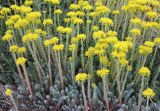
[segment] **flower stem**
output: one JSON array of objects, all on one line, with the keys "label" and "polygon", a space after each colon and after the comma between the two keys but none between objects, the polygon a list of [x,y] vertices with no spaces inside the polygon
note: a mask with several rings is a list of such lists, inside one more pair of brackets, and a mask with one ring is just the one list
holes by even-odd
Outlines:
[{"label": "flower stem", "polygon": [[84,82],[81,82],[82,91],[83,99],[84,103],[85,111],[89,111],[88,110],[87,100],[84,87]]},{"label": "flower stem", "polygon": [[103,91],[104,99],[106,103],[107,111],[109,111],[109,106],[108,95],[107,86],[108,88],[107,84],[108,85],[106,81],[106,77],[104,77],[102,81],[103,81]]},{"label": "flower stem", "polygon": [[10,97],[13,104],[15,108],[15,111],[19,111],[17,106],[14,100],[13,95],[10,96]]},{"label": "flower stem", "polygon": [[144,86],[144,76],[142,76],[141,85],[141,86],[138,98],[138,111],[142,110],[141,109],[142,97],[142,93]]}]

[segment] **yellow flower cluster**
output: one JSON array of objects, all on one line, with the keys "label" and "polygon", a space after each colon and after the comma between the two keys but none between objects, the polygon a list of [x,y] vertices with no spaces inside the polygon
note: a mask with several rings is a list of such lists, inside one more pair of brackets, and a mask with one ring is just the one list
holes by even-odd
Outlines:
[{"label": "yellow flower cluster", "polygon": [[148,88],[146,89],[142,92],[143,97],[144,96],[149,97],[154,97],[155,96],[155,92],[152,90],[154,89]]},{"label": "yellow flower cluster", "polygon": [[17,54],[22,54],[26,52],[26,48],[24,47],[19,47],[17,51],[19,53]]},{"label": "yellow flower cluster", "polygon": [[89,49],[85,52],[85,56],[90,57],[92,57],[94,54],[95,48],[93,47],[89,47]]},{"label": "yellow flower cluster", "polygon": [[151,53],[152,53],[153,50],[152,47],[146,46],[144,45],[140,45],[138,49],[140,50],[138,50],[139,54],[143,55],[147,55]]},{"label": "yellow flower cluster", "polygon": [[53,24],[53,20],[51,19],[45,19],[43,22],[44,25],[52,25]]},{"label": "yellow flower cluster", "polygon": [[154,41],[153,41],[155,45],[160,45],[160,38],[158,37],[154,38]]},{"label": "yellow flower cluster", "polygon": [[56,51],[62,51],[64,49],[64,45],[62,44],[58,44],[60,45],[54,45],[52,49]]},{"label": "yellow flower cluster", "polygon": [[53,37],[53,38],[45,40],[44,42],[44,46],[48,47],[48,46],[58,43],[59,39],[57,37]]},{"label": "yellow flower cluster", "polygon": [[14,28],[19,29],[21,28],[25,28],[29,25],[29,21],[28,20],[24,18],[25,19],[20,19],[14,24]]},{"label": "yellow flower cluster", "polygon": [[97,70],[97,75],[101,77],[102,78],[106,77],[105,76],[109,74],[109,70],[104,68],[103,69]]},{"label": "yellow flower cluster", "polygon": [[24,35],[22,39],[23,42],[25,43],[31,41],[37,40],[39,36],[37,35],[39,34],[29,33],[25,35]]},{"label": "yellow flower cluster", "polygon": [[14,36],[10,33],[6,33],[2,38],[3,41],[10,41],[13,37]]},{"label": "yellow flower cluster", "polygon": [[2,15],[5,15],[11,11],[9,8],[3,7],[0,11],[1,16]]},{"label": "yellow flower cluster", "polygon": [[102,31],[98,30],[98,31],[93,32],[93,38],[96,39],[106,38],[106,33]]},{"label": "yellow flower cluster", "polygon": [[131,19],[130,22],[132,24],[136,25],[140,25],[142,21],[141,20],[140,18],[133,18],[135,19]]},{"label": "yellow flower cluster", "polygon": [[138,73],[143,76],[149,76],[150,74],[150,70],[146,67],[142,67],[140,68]]},{"label": "yellow flower cluster", "polygon": [[85,73],[79,73],[75,76],[75,80],[78,82],[84,82],[86,79],[87,81],[88,75]]},{"label": "yellow flower cluster", "polygon": [[56,14],[62,14],[62,10],[61,9],[57,9],[53,12]]},{"label": "yellow flower cluster", "polygon": [[27,13],[26,17],[28,21],[29,19],[29,21],[39,19],[41,17],[41,13],[39,12],[29,12],[31,13]]},{"label": "yellow flower cluster", "polygon": [[26,63],[27,59],[23,57],[19,57],[16,61],[16,64],[19,65],[24,65]]},{"label": "yellow flower cluster", "polygon": [[71,34],[72,30],[72,28],[68,27],[58,26],[56,30],[58,33],[62,33]]},{"label": "yellow flower cluster", "polygon": [[71,44],[69,47],[70,52],[71,51],[73,51],[77,50],[77,48],[76,44]]},{"label": "yellow flower cluster", "polygon": [[80,6],[77,4],[71,4],[69,7],[70,10],[76,10],[80,9]]},{"label": "yellow flower cluster", "polygon": [[18,47],[17,45],[12,45],[11,47],[10,45],[9,51],[13,53],[15,53],[17,51]]},{"label": "yellow flower cluster", "polygon": [[78,36],[77,34],[77,39],[81,40],[85,40],[86,39],[86,35],[84,34],[79,34]]},{"label": "yellow flower cluster", "polygon": [[60,0],[43,0],[46,2],[51,4],[56,5],[60,4]]},{"label": "yellow flower cluster", "polygon": [[149,41],[145,41],[144,45],[152,48],[153,46],[154,48],[154,42]]},{"label": "yellow flower cluster", "polygon": [[112,19],[106,18],[101,18],[100,21],[101,24],[108,26],[112,26],[113,24],[113,23]]},{"label": "yellow flower cluster", "polygon": [[100,64],[104,65],[105,66],[109,65],[109,61],[107,57],[105,56],[100,56],[99,59]]},{"label": "yellow flower cluster", "polygon": [[153,18],[157,17],[157,12],[156,12],[148,11],[150,12],[146,12],[146,14],[149,18]]},{"label": "yellow flower cluster", "polygon": [[138,36],[141,34],[141,30],[139,29],[132,29],[131,32],[131,34]]},{"label": "yellow flower cluster", "polygon": [[10,96],[12,95],[12,90],[7,88],[5,92],[5,95]]}]

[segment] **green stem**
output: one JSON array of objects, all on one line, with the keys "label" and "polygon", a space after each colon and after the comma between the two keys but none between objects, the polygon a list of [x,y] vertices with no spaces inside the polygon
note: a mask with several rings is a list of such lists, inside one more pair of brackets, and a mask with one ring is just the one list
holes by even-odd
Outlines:
[{"label": "green stem", "polygon": [[13,104],[15,108],[15,111],[19,111],[17,106],[14,100],[13,95],[10,96],[10,97]]},{"label": "green stem", "polygon": [[109,111],[109,106],[108,95],[107,86],[108,88],[107,84],[108,85],[106,81],[106,77],[102,78],[103,80],[102,79],[103,83],[103,91],[104,99],[106,103],[107,111]]},{"label": "green stem", "polygon": [[152,60],[150,64],[150,69],[152,69],[153,64],[155,60],[155,58],[157,53],[158,47],[156,46]]},{"label": "green stem", "polygon": [[29,92],[32,96],[33,98],[33,94],[31,86],[27,72],[25,64],[23,65],[22,66],[24,73],[27,85]]},{"label": "green stem", "polygon": [[142,76],[141,85],[141,86],[138,98],[138,111],[141,111],[141,107],[142,99],[142,93],[144,86],[144,76]]},{"label": "green stem", "polygon": [[84,58],[84,53],[83,55],[84,51],[84,47],[82,39],[81,41],[81,62],[83,72],[85,69],[85,64],[84,61],[85,63]]},{"label": "green stem", "polygon": [[48,66],[49,76],[50,80],[49,78],[50,84],[51,87],[53,84],[52,76],[51,65],[51,54],[50,47],[48,47]]},{"label": "green stem", "polygon": [[88,111],[87,99],[86,96],[85,91],[84,84],[85,83],[81,82],[82,92],[84,104],[85,109],[83,110]]},{"label": "green stem", "polygon": [[147,102],[146,107],[146,111],[149,111],[149,107],[148,109],[149,103],[149,97],[147,95]]}]

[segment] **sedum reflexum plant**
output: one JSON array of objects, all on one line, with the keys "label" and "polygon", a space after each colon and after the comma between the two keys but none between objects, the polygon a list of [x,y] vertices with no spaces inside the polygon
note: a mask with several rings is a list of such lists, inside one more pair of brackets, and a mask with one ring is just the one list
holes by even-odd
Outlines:
[{"label": "sedum reflexum plant", "polygon": [[[158,83],[160,70],[158,54],[159,56],[160,38],[160,0],[154,0],[94,0],[27,0],[19,2],[14,0],[14,3],[9,5],[10,6],[0,8],[0,18],[3,23],[5,21],[6,31],[1,40],[10,45],[5,47],[7,47],[15,63],[16,78],[17,82],[11,85],[16,86],[16,95],[12,95],[12,89],[6,89],[6,95],[10,96],[15,109],[18,111],[21,107],[28,111],[33,110],[40,110],[44,111],[49,110],[62,110],[66,111],[75,110],[73,111],[83,110],[100,111],[105,110],[109,111],[116,110],[131,110],[136,111],[147,110],[160,110],[159,103],[159,94]],[[21,102],[21,99],[26,99],[26,102]],[[18,102],[13,101],[15,97]]]}]

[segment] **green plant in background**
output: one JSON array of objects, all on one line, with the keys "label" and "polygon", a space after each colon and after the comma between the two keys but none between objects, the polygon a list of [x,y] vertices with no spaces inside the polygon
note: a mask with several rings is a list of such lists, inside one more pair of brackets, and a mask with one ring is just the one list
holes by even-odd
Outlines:
[{"label": "green plant in background", "polygon": [[[127,110],[139,111],[143,110],[147,111],[154,110],[160,110],[159,99],[159,78],[160,68],[159,61],[160,33],[159,35],[160,27],[160,1],[156,0],[146,0],[142,1],[136,0],[98,0],[94,1],[90,0],[30,0],[20,1],[15,0],[11,1],[3,2],[0,9],[1,33],[1,44],[2,51],[0,56],[3,60],[0,60],[0,69],[4,74],[0,76],[0,78],[6,78],[0,80],[5,87],[1,86],[0,89],[3,99],[1,102],[5,104],[4,100],[11,104],[0,109],[28,110],[26,111],[35,110],[43,111],[52,110],[62,110],[66,111],[71,110],[96,110],[106,110],[110,111]],[[8,71],[6,75],[4,71]],[[8,95],[6,99],[4,95]],[[8,50],[3,50],[3,47]]]}]

